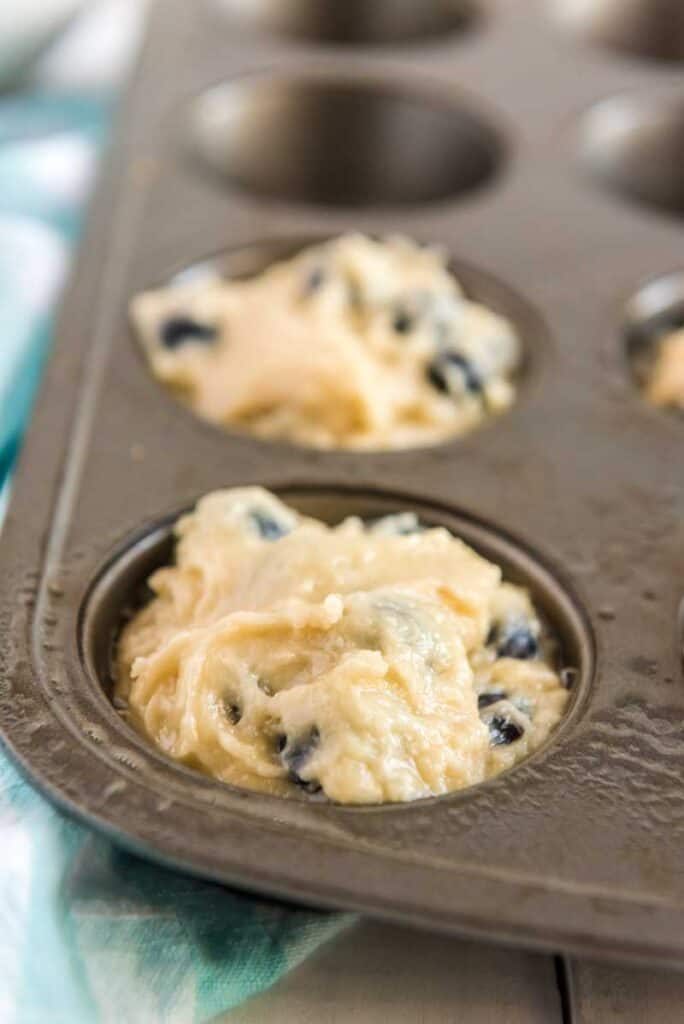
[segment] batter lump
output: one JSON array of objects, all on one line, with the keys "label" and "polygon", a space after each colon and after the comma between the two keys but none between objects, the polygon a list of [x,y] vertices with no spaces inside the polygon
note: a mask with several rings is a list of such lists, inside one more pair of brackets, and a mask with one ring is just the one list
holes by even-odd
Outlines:
[{"label": "batter lump", "polygon": [[512,377],[520,358],[520,343],[509,321],[465,297],[440,252],[398,237],[379,242],[361,235],[352,235],[310,248],[246,281],[203,276],[136,297],[131,312],[153,373],[202,418],[271,439],[285,439],[320,448],[377,449],[424,445],[465,433],[511,404],[515,393]]},{"label": "batter lump", "polygon": [[333,527],[302,516],[260,487],[212,492],[176,523],[176,561],[150,576],[151,601],[126,624],[119,641],[116,694],[132,724],[169,756],[231,784],[282,795],[304,790],[345,804],[408,801],[473,785],[515,764],[543,743],[564,712],[568,696],[556,669],[557,651],[524,589],[503,581],[501,570],[443,528],[425,528],[408,512],[367,523],[352,517]]},{"label": "batter lump", "polygon": [[655,405],[674,408],[684,411],[684,327],[664,336],[659,342],[653,363],[648,374],[646,386],[646,396]]}]

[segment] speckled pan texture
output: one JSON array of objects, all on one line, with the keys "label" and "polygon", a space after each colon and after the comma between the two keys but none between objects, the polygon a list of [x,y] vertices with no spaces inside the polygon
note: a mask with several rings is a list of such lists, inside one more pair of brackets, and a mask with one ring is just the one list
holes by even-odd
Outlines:
[{"label": "speckled pan texture", "polygon": [[[646,405],[629,361],[662,329],[684,320],[681,165],[684,154],[684,49],[679,4],[631,2],[628,24],[620,4],[494,0],[470,3],[281,1],[248,4],[167,0],[154,6],[142,63],[124,109],[58,329],[54,353],[18,472],[0,555],[0,719],[5,741],[28,773],[60,806],[144,855],[229,884],[328,907],[345,907],[433,928],[544,948],[681,965],[684,959],[684,701],[680,604],[684,590],[684,419]],[[407,508],[450,527],[529,587],[556,627],[578,673],[566,719],[545,747],[514,770],[471,790],[411,804],[357,808],[234,790],[166,760],[127,727],[107,699],[112,635],[147,574],[170,554],[169,523],[212,488],[252,484],[269,486],[304,511],[330,520]],[[131,296],[217,254],[228,273],[249,273],[299,246],[352,229],[375,235],[400,233],[445,246],[468,293],[514,321],[527,353],[517,402],[509,412],[463,439],[420,450],[377,453],[323,452],[226,433],[196,419],[152,379],[127,322]]]}]

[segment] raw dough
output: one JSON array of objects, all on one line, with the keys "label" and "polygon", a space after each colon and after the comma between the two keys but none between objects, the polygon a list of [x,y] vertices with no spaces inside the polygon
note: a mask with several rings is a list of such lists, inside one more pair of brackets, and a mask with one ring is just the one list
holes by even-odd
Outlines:
[{"label": "raw dough", "polygon": [[382,449],[428,444],[464,433],[510,405],[515,395],[511,376],[519,360],[519,342],[510,323],[484,307],[466,299],[440,252],[397,237],[381,242],[355,234],[307,250],[247,281],[203,277],[137,296],[131,310],[153,373],[204,419],[271,439],[282,438],[321,448]]},{"label": "raw dough", "polygon": [[646,394],[649,400],[656,405],[684,409],[684,328],[664,336],[658,345],[655,359],[649,373],[646,388]]},{"label": "raw dough", "polygon": [[125,626],[119,643],[117,695],[134,725],[170,756],[232,784],[286,795],[300,787],[343,803],[407,801],[472,785],[507,768],[538,747],[561,718],[568,696],[555,668],[556,650],[523,589],[501,581],[501,571],[443,528],[423,529],[410,512],[367,523],[352,517],[334,527],[299,515],[265,490],[248,488],[212,492],[176,524],[176,563],[155,573],[149,582],[155,597]]}]

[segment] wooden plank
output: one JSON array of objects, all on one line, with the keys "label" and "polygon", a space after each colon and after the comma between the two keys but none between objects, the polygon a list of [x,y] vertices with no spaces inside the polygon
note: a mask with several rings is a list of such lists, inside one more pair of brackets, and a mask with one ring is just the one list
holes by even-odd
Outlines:
[{"label": "wooden plank", "polygon": [[561,1012],[553,959],[549,956],[488,946],[363,920],[321,949],[270,990],[220,1018],[226,1024],[262,1024],[267,1020],[282,1024],[385,1024],[504,1024],[561,1024]]},{"label": "wooden plank", "polygon": [[641,1024],[681,1024],[684,1019],[684,974],[648,969],[615,966],[584,961],[572,961],[569,968],[575,1024]]}]

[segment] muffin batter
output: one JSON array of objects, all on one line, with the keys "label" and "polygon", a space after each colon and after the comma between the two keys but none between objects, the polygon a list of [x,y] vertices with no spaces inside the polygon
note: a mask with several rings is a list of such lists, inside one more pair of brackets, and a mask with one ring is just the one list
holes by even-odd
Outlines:
[{"label": "muffin batter", "polygon": [[389,516],[369,524],[352,517],[334,527],[301,516],[259,487],[212,492],[176,524],[176,564],[157,571],[148,581],[155,597],[124,627],[119,644],[117,694],[133,724],[168,755],[232,784],[284,795],[303,789],[342,803],[406,801],[470,786],[509,767],[541,745],[560,718],[569,697],[555,669],[556,651],[523,589],[501,581],[501,571],[443,528],[422,528],[412,513]]},{"label": "muffin batter", "polygon": [[684,409],[684,327],[663,337],[658,346],[654,362],[650,369],[646,386],[646,396],[654,405]]},{"label": "muffin batter", "polygon": [[285,439],[320,448],[382,449],[427,444],[464,433],[510,405],[515,395],[511,376],[519,360],[519,343],[511,324],[484,307],[466,299],[440,252],[397,237],[381,242],[355,234],[307,250],[247,281],[203,277],[137,296],[131,310],[153,373],[204,419],[273,439]]}]

